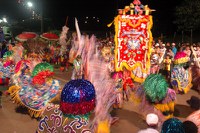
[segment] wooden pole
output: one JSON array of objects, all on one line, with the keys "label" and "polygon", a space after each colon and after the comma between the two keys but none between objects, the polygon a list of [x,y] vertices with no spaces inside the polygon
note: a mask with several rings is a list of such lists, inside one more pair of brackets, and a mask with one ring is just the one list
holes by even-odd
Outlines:
[{"label": "wooden pole", "polygon": [[191,28],[191,45],[193,42],[193,30]]},{"label": "wooden pole", "polygon": [[66,18],[65,26],[67,26],[68,22],[68,15]]},{"label": "wooden pole", "polygon": [[184,40],[184,33],[182,29],[182,44]]}]

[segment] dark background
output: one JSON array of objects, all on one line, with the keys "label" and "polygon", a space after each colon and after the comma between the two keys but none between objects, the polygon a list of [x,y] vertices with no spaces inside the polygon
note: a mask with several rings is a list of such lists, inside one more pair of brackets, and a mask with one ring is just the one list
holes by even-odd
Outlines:
[{"label": "dark background", "polygon": [[[66,18],[68,15],[68,22],[67,24],[71,31],[75,29],[74,22],[74,18],[77,17],[79,24],[81,30],[83,31],[87,30],[88,31],[113,31],[113,26],[109,29],[106,25],[110,23],[114,18],[117,14],[117,9],[122,8],[126,5],[128,5],[134,0],[102,0],[98,1],[84,0],[34,0],[30,1],[34,4],[33,8],[37,14],[40,14],[42,8],[44,21],[45,31],[52,30],[52,29],[61,30],[63,25],[65,25]],[[144,5],[148,4],[151,9],[155,9],[156,11],[152,13],[153,19],[154,24],[152,30],[154,36],[158,37],[162,35],[165,36],[165,35],[173,37],[178,34],[177,30],[176,25],[173,24],[174,18],[175,7],[179,5],[182,0],[141,0],[142,4]],[[22,20],[26,20],[29,25],[27,26],[31,29],[34,25],[38,25],[34,27],[41,27],[38,21],[34,23],[29,20],[31,13],[30,9],[24,4],[23,6],[23,1],[15,0],[0,0],[0,6],[1,4],[0,13],[0,17],[5,15],[9,20],[9,22],[14,22],[21,25]],[[24,3],[28,2],[24,0]],[[99,22],[96,22],[98,18]],[[33,30],[38,28],[32,28]],[[85,18],[88,17],[88,19]],[[87,21],[87,23],[84,22]]]}]

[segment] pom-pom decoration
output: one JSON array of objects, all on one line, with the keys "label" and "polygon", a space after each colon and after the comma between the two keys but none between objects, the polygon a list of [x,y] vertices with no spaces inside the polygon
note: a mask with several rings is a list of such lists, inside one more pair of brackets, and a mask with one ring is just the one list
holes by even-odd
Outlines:
[{"label": "pom-pom decoration", "polygon": [[159,102],[165,98],[167,93],[168,85],[168,84],[165,78],[160,74],[150,74],[146,79],[144,83],[143,84],[144,89],[146,97],[150,102]]},{"label": "pom-pom decoration", "polygon": [[88,81],[83,79],[78,79],[76,80],[72,80],[67,83],[64,87],[62,91],[61,96],[60,108],[63,113],[63,114],[70,115],[84,115],[89,113],[94,110],[95,106],[95,91],[94,87],[91,82]]},{"label": "pom-pom decoration", "polygon": [[174,64],[180,64],[185,63],[189,61],[189,58],[188,58],[186,53],[182,52],[177,52],[174,58]]},{"label": "pom-pom decoration", "polygon": [[185,133],[183,126],[183,124],[179,119],[175,118],[172,118],[167,120],[163,123],[161,133]]}]

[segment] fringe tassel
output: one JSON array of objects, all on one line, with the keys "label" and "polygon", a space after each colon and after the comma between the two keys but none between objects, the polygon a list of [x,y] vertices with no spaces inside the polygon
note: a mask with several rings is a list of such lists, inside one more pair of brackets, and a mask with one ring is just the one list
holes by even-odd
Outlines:
[{"label": "fringe tassel", "polygon": [[[167,111],[171,112],[175,112],[174,111],[175,102],[173,100],[172,102],[165,104],[156,104],[154,105],[156,109],[161,111],[162,112],[169,112]],[[171,116],[171,114],[165,117],[168,118],[169,116],[169,118],[173,117],[173,113]]]},{"label": "fringe tassel", "polygon": [[[10,90],[13,92],[11,93],[10,93],[12,100],[19,105],[27,108],[29,113],[31,117],[38,118],[42,116],[44,109],[38,110],[36,110],[32,109],[24,104],[21,100],[18,94],[19,90],[19,87],[17,86],[12,86],[8,89]],[[13,89],[15,91],[12,91]]]},{"label": "fringe tassel", "polygon": [[193,86],[191,82],[190,84],[188,84],[184,90],[184,92],[185,94],[189,92],[190,88]]},{"label": "fringe tassel", "polygon": [[114,22],[114,19],[111,23],[107,24],[107,27],[111,27]]},{"label": "fringe tassel", "polygon": [[38,110],[38,111],[27,107],[28,109],[28,111],[31,117],[37,118],[41,117],[43,113],[43,108],[42,110]]},{"label": "fringe tassel", "polygon": [[11,96],[12,94],[17,92],[20,88],[19,86],[14,85],[10,87],[9,88],[7,92],[10,93]]}]

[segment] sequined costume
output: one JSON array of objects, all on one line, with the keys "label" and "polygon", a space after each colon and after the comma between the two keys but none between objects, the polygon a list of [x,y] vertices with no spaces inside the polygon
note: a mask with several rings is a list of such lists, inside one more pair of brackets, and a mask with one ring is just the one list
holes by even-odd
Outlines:
[{"label": "sequined costume", "polygon": [[43,116],[39,123],[39,125],[37,129],[37,133],[43,133],[52,132],[56,132],[56,131],[60,133],[66,132],[81,133],[92,133],[90,129],[89,128],[89,120],[84,118],[80,116],[74,116],[74,118],[65,117],[63,113],[60,109],[60,106],[58,105],[51,105],[53,104],[49,105],[48,106],[45,110],[43,114]]},{"label": "sequined costume", "polygon": [[200,133],[200,108],[199,110],[195,111],[186,118],[186,120],[191,121],[198,127],[198,133]]},{"label": "sequined costume", "polygon": [[18,104],[27,108],[31,117],[33,117],[37,118],[42,116],[42,114],[46,107],[48,103],[49,102],[55,97],[58,92],[59,88],[60,88],[59,81],[54,79],[49,78],[53,73],[53,69],[51,65],[47,63],[38,63],[40,64],[36,65],[31,75],[29,75],[25,73],[24,74],[20,74],[19,78],[21,78],[16,82],[18,83],[14,85],[9,88],[12,99]]},{"label": "sequined costume", "polygon": [[182,67],[176,66],[172,69],[171,76],[171,83],[174,89],[176,90],[178,87],[178,91],[185,93],[187,93],[190,89],[192,86],[191,82],[192,82],[191,72],[190,70],[186,70]]},{"label": "sequined costume", "polygon": [[185,53],[183,52],[177,52],[177,53],[174,58],[174,63],[175,65],[171,72],[171,84],[173,87],[175,91],[176,89],[177,93],[181,92],[179,93],[187,93],[190,89],[192,86],[191,81],[192,83],[192,77],[191,73],[192,75],[190,68],[186,68],[183,66],[186,66],[188,61],[189,61],[189,59]]},{"label": "sequined costume", "polygon": [[10,78],[14,73],[15,64],[12,58],[13,56],[13,51],[8,51],[4,54],[3,59],[0,63],[0,84],[3,85],[8,85],[9,83]]},{"label": "sequined costume", "polygon": [[116,83],[115,91],[117,96],[115,102],[113,106],[115,108],[122,108],[123,104],[123,82],[122,78],[123,76],[122,72],[115,72],[112,77],[114,80],[115,78],[115,85]]}]

